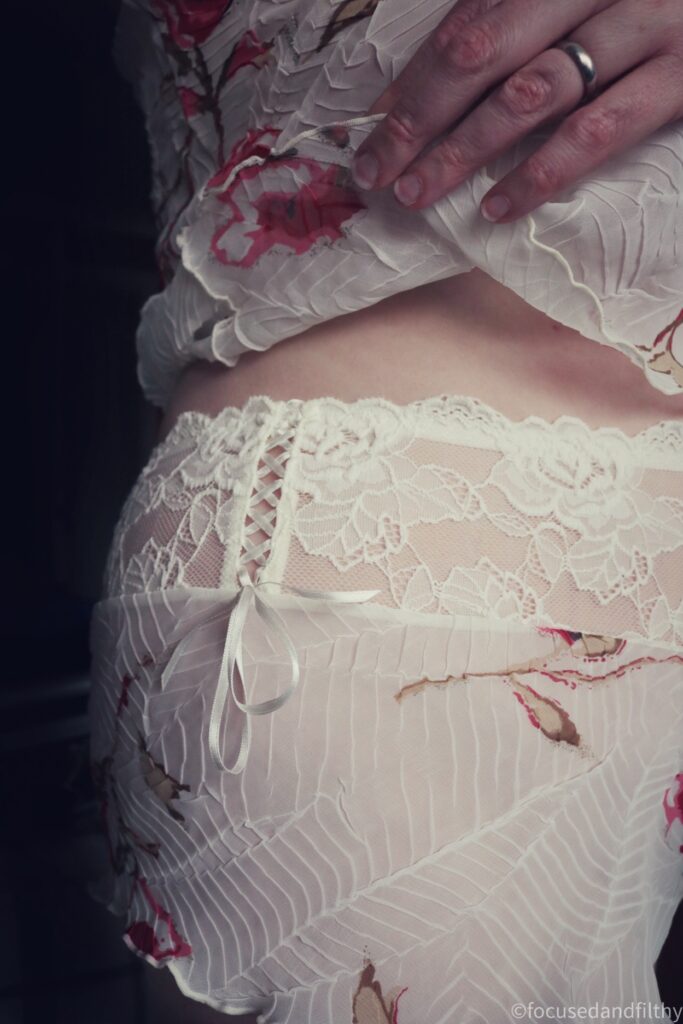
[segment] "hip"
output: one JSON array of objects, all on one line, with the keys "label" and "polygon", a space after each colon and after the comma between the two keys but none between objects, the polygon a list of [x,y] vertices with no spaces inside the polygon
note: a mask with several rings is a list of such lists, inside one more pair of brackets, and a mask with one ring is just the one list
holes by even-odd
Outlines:
[{"label": "hip", "polygon": [[[346,1020],[363,995],[365,947],[383,985],[408,987],[398,1020],[430,1022],[447,1019],[429,999],[449,970],[466,971],[469,954],[489,963],[488,929],[517,927],[529,908],[563,899],[564,916],[539,920],[541,994],[523,945],[512,943],[505,973],[462,990],[463,1020],[492,1019],[481,998],[566,1004],[598,998],[608,1005],[657,993],[651,965],[680,894],[680,777],[683,700],[683,429],[672,422],[630,436],[611,427],[593,429],[577,418],[510,420],[472,396],[443,395],[400,405],[381,398],[282,400],[256,395],[213,416],[186,410],[154,452],[127,502],[113,543],[106,599],[97,609],[93,632],[92,752],[115,860],[111,907],[128,914],[126,940],[145,959],[170,965],[185,992],[226,1011],[267,1010],[270,1020]],[[303,981],[291,963],[302,944],[317,956]],[[397,908],[421,932],[395,927]],[[623,845],[643,852],[636,864],[623,856]],[[649,924],[651,906],[658,906],[658,930]]]},{"label": "hip", "polygon": [[683,396],[667,396],[655,390],[640,369],[620,353],[591,340],[547,317],[480,271],[476,270],[399,293],[372,306],[326,321],[264,351],[244,354],[233,368],[201,361],[192,363],[181,376],[165,414],[161,430],[162,437],[183,411],[194,410],[214,414],[227,406],[241,406],[250,396],[266,394],[277,400],[330,396],[346,402],[366,397],[381,397],[401,405],[436,393],[465,394],[492,406],[514,421],[532,414],[552,421],[564,413],[581,418],[589,427],[615,426],[630,434],[665,419],[683,419]]},{"label": "hip", "polygon": [[277,400],[265,395],[250,396],[241,408],[229,405],[214,415],[189,410],[181,413],[142,471],[122,511],[110,551],[105,584],[105,597],[175,588],[234,588],[241,568],[254,578],[327,590],[342,587],[377,589],[376,603],[407,613],[506,617],[537,625],[652,640],[676,647],[683,642],[683,421],[665,420],[631,435],[611,426],[591,427],[577,417],[562,415],[552,422],[530,414],[517,422],[472,396],[445,393],[403,404],[376,397],[345,402],[333,397]]}]

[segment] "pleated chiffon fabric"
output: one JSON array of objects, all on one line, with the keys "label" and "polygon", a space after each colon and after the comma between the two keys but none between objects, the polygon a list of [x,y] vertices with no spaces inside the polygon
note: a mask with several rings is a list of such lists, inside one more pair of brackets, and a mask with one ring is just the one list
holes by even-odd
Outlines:
[{"label": "pleated chiffon fabric", "polygon": [[139,379],[148,399],[163,407],[183,366],[200,358],[234,366],[244,352],[263,350],[315,324],[369,306],[393,294],[478,267],[554,319],[622,353],[642,369],[653,386],[669,395],[683,390],[683,264],[679,232],[683,214],[683,121],[667,126],[514,223],[491,225],[479,214],[479,203],[488,190],[540,144],[551,129],[541,130],[483,166],[457,188],[423,211],[405,210],[388,188],[370,194],[356,188],[348,171],[354,152],[374,125],[358,122],[452,7],[453,0],[206,0],[202,4],[156,0],[126,0],[119,26],[118,61],[135,86],[145,114],[152,154],[153,196],[159,230],[157,252],[164,288],[144,306],[138,335]]},{"label": "pleated chiffon fabric", "polygon": [[[111,867],[100,894],[123,919],[126,944],[151,964],[170,967],[182,991],[230,1015],[255,1010],[266,1024],[508,1024],[514,1003],[558,1008],[660,1001],[653,968],[683,889],[683,423],[665,421],[632,437],[614,428],[591,429],[573,417],[512,422],[473,398],[446,395],[399,406],[381,399],[278,401],[259,395],[214,417],[185,412],[142,470],[122,512],[109,556],[104,593],[93,618],[92,760],[110,845]],[[281,626],[275,631],[251,608],[241,635],[241,694],[248,705],[282,695],[294,677],[282,630],[296,648],[300,678],[290,697],[272,713],[244,715],[230,693],[219,732],[222,766],[215,762],[208,744],[225,644],[246,575]],[[371,600],[348,604],[300,595],[299,590],[375,592]],[[230,771],[246,734],[244,770]]]}]

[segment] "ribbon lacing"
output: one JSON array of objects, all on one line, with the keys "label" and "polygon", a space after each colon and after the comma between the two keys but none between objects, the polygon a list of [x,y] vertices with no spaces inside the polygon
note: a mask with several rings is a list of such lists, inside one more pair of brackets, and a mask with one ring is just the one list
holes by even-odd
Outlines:
[{"label": "ribbon lacing", "polygon": [[[289,700],[297,688],[300,680],[300,664],[298,654],[292,640],[263,596],[257,593],[258,588],[267,585],[275,585],[301,598],[348,604],[365,602],[379,594],[381,590],[347,591],[306,590],[274,581],[261,580],[253,582],[243,566],[237,573],[240,589],[230,614],[220,667],[218,681],[210,713],[208,741],[210,754],[215,765],[221,770],[237,775],[243,771],[247,759],[251,735],[250,715],[266,715],[278,710]],[[244,673],[242,657],[242,637],[247,615],[253,606],[265,624],[279,633],[283,640],[290,660],[290,686],[278,696],[257,704],[248,704],[241,700],[236,691],[236,676],[239,672],[244,695]],[[239,753],[231,768],[225,764],[221,752],[222,726],[230,693],[238,709],[244,714]],[[163,688],[173,672],[186,645],[193,635],[191,631],[176,648],[162,675],[161,684]]]},{"label": "ribbon lacing", "polygon": [[212,188],[205,184],[199,189],[199,198],[203,199],[207,194],[219,194],[229,188],[239,172],[245,168],[264,164],[268,160],[287,155],[300,142],[308,138],[320,137],[321,133],[332,127],[353,127],[378,122],[385,117],[385,113],[381,113],[331,122],[303,131],[288,141],[285,145],[273,147],[266,156],[253,155],[246,158],[237,164],[221,184]]}]

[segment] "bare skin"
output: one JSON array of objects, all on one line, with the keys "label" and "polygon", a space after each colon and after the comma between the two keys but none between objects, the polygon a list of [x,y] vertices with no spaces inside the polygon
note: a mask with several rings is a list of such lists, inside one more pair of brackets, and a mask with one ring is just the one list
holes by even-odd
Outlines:
[{"label": "bare skin", "polygon": [[[354,178],[361,188],[383,188],[394,182],[395,197],[411,209],[423,209],[470,177],[472,173],[541,125],[554,125],[556,129],[548,140],[494,185],[481,202],[482,215],[492,221],[509,222],[531,211],[611,158],[683,116],[683,6],[679,0],[574,0],[570,3],[548,3],[544,0],[461,0],[453,5],[399,74],[370,107],[369,114],[387,114],[360,145],[354,160]],[[583,105],[583,81],[573,62],[556,44],[564,38],[583,46],[596,67],[595,90]],[[446,132],[434,148],[426,148]]]},{"label": "bare skin", "polygon": [[479,270],[405,291],[364,309],[331,320],[276,344],[265,352],[244,354],[234,368],[203,362],[192,363],[182,374],[160,427],[163,437],[181,412],[192,409],[213,415],[226,406],[241,407],[250,395],[263,394],[279,399],[331,396],[348,402],[364,396],[382,397],[399,404],[444,393],[472,395],[516,421],[532,414],[551,421],[563,414],[577,416],[591,426],[616,426],[630,435],[663,419],[683,419],[683,395],[668,396],[656,390],[637,366],[619,352],[588,339],[545,316]]},{"label": "bare skin", "polygon": [[[366,396],[380,396],[399,404],[444,393],[473,395],[516,421],[531,413],[551,421],[564,413],[579,417],[591,426],[616,426],[631,435],[663,419],[683,419],[683,394],[669,397],[655,390],[641,371],[620,353],[592,341],[546,317],[480,271],[406,291],[376,305],[317,326],[262,352],[243,355],[234,369],[201,361],[190,365],[182,375],[162,422],[160,436],[164,436],[182,411],[195,410],[214,415],[227,406],[241,407],[250,395],[265,394],[277,399],[331,396],[347,401]],[[145,972],[150,1019],[168,1024],[256,1024],[256,1016],[228,1017],[182,996],[168,971]]]}]

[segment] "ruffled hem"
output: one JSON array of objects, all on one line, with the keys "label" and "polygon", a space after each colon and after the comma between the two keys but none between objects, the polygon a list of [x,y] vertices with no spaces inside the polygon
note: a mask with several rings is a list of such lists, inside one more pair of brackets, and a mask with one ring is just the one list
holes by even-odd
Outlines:
[{"label": "ruffled hem", "polygon": [[215,999],[193,990],[184,980],[181,972],[176,964],[170,962],[167,966],[175,981],[181,993],[185,996],[197,1002],[205,1004],[211,1008],[228,1016],[236,1016],[241,1017],[246,1014],[253,1013],[257,1015],[256,1024],[265,1024],[264,1007],[254,1005],[252,1001],[245,1001],[240,1005],[233,1001],[223,1001]]},{"label": "ruffled hem", "polygon": [[[674,335],[681,318],[683,275],[677,232],[683,207],[678,183],[683,163],[683,124],[669,125],[523,219],[504,225],[488,224],[479,214],[479,203],[490,187],[535,150],[548,132],[524,140],[425,211],[406,211],[389,192],[360,194],[351,181],[349,168],[354,151],[373,126],[355,124],[435,26],[441,10],[414,13],[412,5],[377,7],[369,21],[355,21],[319,51],[315,48],[328,11],[322,0],[290,0],[277,6],[256,0],[246,23],[244,8],[230,6],[203,53],[209,74],[218,74],[229,47],[246,46],[244,59],[221,99],[224,139],[217,144],[215,109],[211,119],[199,101],[201,80],[193,78],[192,60],[146,59],[140,98],[146,112],[154,151],[155,179],[170,181],[182,162],[195,191],[176,195],[166,215],[164,258],[176,269],[167,287],[144,306],[138,336],[139,380],[151,402],[165,406],[177,376],[186,363],[200,358],[233,366],[246,351],[261,351],[311,326],[373,304],[396,293],[479,268],[534,307],[590,339],[621,352],[643,371],[653,387],[666,395],[683,392],[683,351],[674,350]],[[175,79],[178,97],[159,103],[169,72]],[[161,124],[165,116],[172,145],[161,147]],[[306,128],[318,133],[287,148]],[[163,35],[157,19],[149,18],[158,39]],[[274,146],[282,156],[267,159]]]}]

